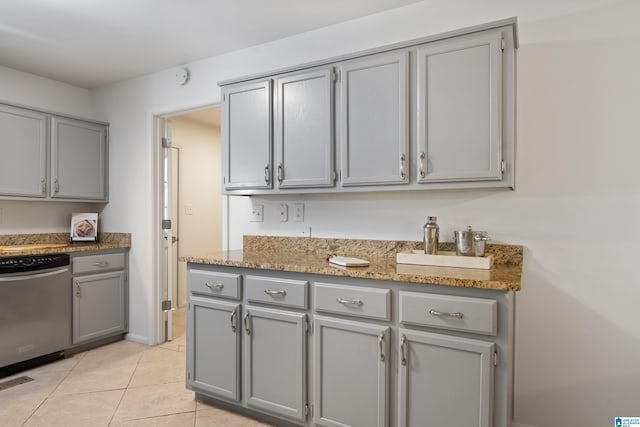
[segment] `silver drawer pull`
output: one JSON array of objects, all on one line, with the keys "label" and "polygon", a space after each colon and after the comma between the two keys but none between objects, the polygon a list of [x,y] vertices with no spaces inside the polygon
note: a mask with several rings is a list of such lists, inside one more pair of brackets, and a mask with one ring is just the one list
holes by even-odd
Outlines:
[{"label": "silver drawer pull", "polygon": [[265,294],[272,296],[281,296],[283,297],[287,295],[287,292],[284,290],[274,290],[266,289],[264,290]]},{"label": "silver drawer pull", "polygon": [[234,309],[231,313],[230,317],[231,327],[232,332],[236,332],[237,322],[237,309]]},{"label": "silver drawer pull", "polygon": [[448,313],[446,312],[442,312],[432,309],[430,309],[428,313],[434,316],[443,317],[451,317],[461,319],[463,318],[463,313],[459,312]]},{"label": "silver drawer pull", "polygon": [[381,332],[378,338],[379,352],[380,361],[384,362],[385,360],[384,347],[384,342],[385,336],[384,332]]},{"label": "silver drawer pull", "polygon": [[92,265],[94,266],[102,268],[105,268],[109,266],[109,262],[103,261],[99,262],[96,262]]},{"label": "silver drawer pull", "polygon": [[363,304],[364,303],[360,300],[347,300],[339,297],[335,300],[339,303],[346,305],[351,305],[362,306]]},{"label": "silver drawer pull", "polygon": [[207,282],[205,282],[205,286],[212,290],[221,290],[224,288],[224,284],[220,283],[216,283],[212,284]]},{"label": "silver drawer pull", "polygon": [[243,322],[245,330],[247,335],[249,335],[251,334],[250,325],[249,327],[250,318],[250,314],[247,312],[243,318]]},{"label": "silver drawer pull", "polygon": [[405,154],[402,154],[400,158],[400,176],[402,180],[405,180],[406,176],[405,167],[405,163],[406,159]]},{"label": "silver drawer pull", "polygon": [[407,340],[405,335],[402,335],[400,343],[401,359],[401,363],[404,367],[405,366],[407,365],[406,348],[407,344]]}]

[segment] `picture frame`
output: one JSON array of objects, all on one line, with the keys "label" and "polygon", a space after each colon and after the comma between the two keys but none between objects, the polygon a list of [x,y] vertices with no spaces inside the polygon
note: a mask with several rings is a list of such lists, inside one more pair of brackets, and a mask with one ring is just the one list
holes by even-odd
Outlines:
[{"label": "picture frame", "polygon": [[71,225],[70,236],[71,242],[77,242],[81,241],[86,242],[97,242],[98,236],[98,213],[72,213],[71,220]]}]

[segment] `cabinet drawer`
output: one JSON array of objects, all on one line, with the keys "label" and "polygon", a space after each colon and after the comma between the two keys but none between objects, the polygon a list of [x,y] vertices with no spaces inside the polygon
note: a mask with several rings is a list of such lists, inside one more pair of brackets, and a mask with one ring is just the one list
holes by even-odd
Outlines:
[{"label": "cabinet drawer", "polygon": [[236,274],[224,273],[194,268],[190,268],[188,275],[189,292],[203,294],[209,296],[213,296],[233,299],[238,300],[241,298],[241,274]]},{"label": "cabinet drawer", "polygon": [[315,283],[314,292],[315,307],[316,311],[340,314],[385,320],[390,320],[391,316],[391,291],[388,289],[384,289],[360,287],[355,287],[337,284]]},{"label": "cabinet drawer", "polygon": [[255,302],[306,309],[308,306],[307,300],[308,282],[304,281],[274,278],[255,276],[246,276],[246,283],[247,300],[250,302]]},{"label": "cabinet drawer", "polygon": [[110,254],[104,254],[85,256],[79,256],[73,257],[73,274],[78,274],[101,271],[116,270],[125,268],[125,253],[112,253]]},{"label": "cabinet drawer", "polygon": [[399,296],[399,319],[401,323],[406,324],[470,332],[495,336],[497,332],[497,301],[489,299],[429,294],[400,291]]}]

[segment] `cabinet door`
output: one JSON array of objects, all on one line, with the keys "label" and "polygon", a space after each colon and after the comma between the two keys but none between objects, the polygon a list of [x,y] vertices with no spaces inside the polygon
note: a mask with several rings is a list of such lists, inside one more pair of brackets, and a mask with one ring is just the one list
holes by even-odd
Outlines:
[{"label": "cabinet door", "polygon": [[397,184],[408,183],[409,151],[408,126],[408,52],[384,54],[365,59],[348,62],[340,67],[340,79],[341,83],[340,100],[341,180],[343,186]]},{"label": "cabinet door", "polygon": [[306,417],[305,408],[307,404],[306,379],[306,338],[307,318],[305,314],[259,308],[248,306],[243,321],[244,330],[243,370],[245,397],[247,405],[280,414],[302,422]]},{"label": "cabinet door", "polygon": [[389,362],[388,349],[389,327],[316,316],[314,323],[314,372],[313,376],[314,386],[314,421],[317,425],[333,427],[380,427],[388,425],[388,368]]},{"label": "cabinet door", "polygon": [[321,187],[333,186],[334,182],[333,145],[334,147],[333,104],[334,89],[333,80],[333,67],[277,78],[277,112],[276,125],[277,169],[276,174],[280,188]]},{"label": "cabinet door", "polygon": [[224,189],[259,189],[272,188],[272,170],[271,166],[272,152],[272,80],[261,81],[261,82],[244,84],[223,88],[222,129],[222,150],[224,181]]},{"label": "cabinet door", "polygon": [[187,386],[215,397],[220,397],[234,401],[240,401],[240,304],[229,303],[207,298],[189,296],[188,307],[187,329],[189,334],[187,338]]},{"label": "cabinet door", "polygon": [[106,200],[107,194],[106,172],[107,168],[107,126],[99,124],[64,118],[54,117],[52,121],[51,172],[51,186],[50,195],[54,198],[65,198],[89,200]]},{"label": "cabinet door", "polygon": [[417,50],[417,73],[418,93],[416,122],[418,126],[417,179],[420,183],[432,182],[500,180],[502,176],[501,118],[502,110],[502,36],[500,32],[486,32],[427,44]]},{"label": "cabinet door", "polygon": [[47,130],[47,115],[32,111],[0,104],[0,150],[2,154],[0,158],[0,195],[35,197],[46,197]]},{"label": "cabinet door", "polygon": [[399,395],[398,399],[399,427],[440,426],[453,424],[462,426],[489,427],[492,423],[493,360],[494,344],[489,342],[431,333],[413,331],[400,328],[399,333]]},{"label": "cabinet door", "polygon": [[75,344],[125,331],[126,327],[125,296],[125,271],[115,271],[111,272],[78,277],[74,278],[73,319],[73,343]]}]

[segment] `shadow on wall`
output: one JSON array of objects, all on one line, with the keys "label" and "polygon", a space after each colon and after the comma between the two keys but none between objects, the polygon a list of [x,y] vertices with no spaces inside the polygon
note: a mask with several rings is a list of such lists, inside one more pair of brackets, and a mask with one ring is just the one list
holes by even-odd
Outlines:
[{"label": "shadow on wall", "polygon": [[[612,425],[615,416],[640,416],[640,340],[622,331],[611,322],[562,291],[545,277],[553,276],[537,262],[535,255],[525,247],[523,277],[523,291],[517,294],[515,374],[515,402],[514,406],[516,426],[603,426]],[[615,312],[616,307],[610,307],[611,312]]]}]

